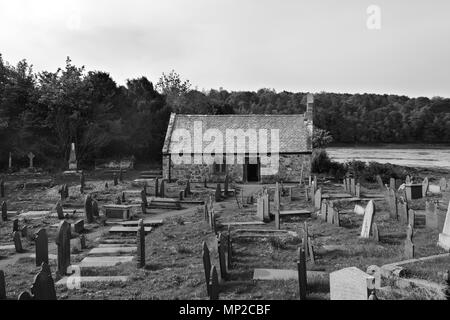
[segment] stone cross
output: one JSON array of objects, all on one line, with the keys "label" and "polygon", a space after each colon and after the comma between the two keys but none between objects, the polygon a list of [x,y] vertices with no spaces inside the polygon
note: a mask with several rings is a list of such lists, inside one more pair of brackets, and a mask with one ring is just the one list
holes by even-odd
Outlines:
[{"label": "stone cross", "polygon": [[206,285],[208,296],[210,293],[210,285],[209,287],[210,279],[211,264],[210,257],[210,253],[208,248],[206,242],[203,242],[202,248],[203,246],[203,252],[202,256],[204,269]]},{"label": "stone cross", "polygon": [[410,225],[408,225],[407,229],[407,233],[405,243],[405,258],[408,259],[413,259],[415,254],[414,249],[414,245],[412,240],[413,236],[413,227]]},{"label": "stone cross", "polygon": [[298,256],[299,258],[297,262],[298,275],[299,287],[299,294],[300,300],[306,300],[307,296],[307,279],[306,258],[306,254],[304,248],[299,248],[298,251]]},{"label": "stone cross", "polygon": [[35,242],[36,258],[36,266],[41,266],[43,262],[44,263],[48,264],[48,238],[47,233],[45,229],[39,229],[39,230],[36,234]]},{"label": "stone cross", "polygon": [[7,296],[6,295],[6,285],[4,272],[1,269],[0,271],[0,300],[6,300]]},{"label": "stone cross", "polygon": [[42,264],[40,272],[35,276],[31,289],[31,293],[33,294],[35,300],[57,300],[55,286],[52,276],[50,268],[48,264],[44,262]]},{"label": "stone cross", "polygon": [[375,211],[375,206],[373,200],[370,200],[365,209],[362,228],[361,233],[361,237],[364,238],[369,238],[370,236],[370,232],[372,228],[372,224],[374,219]]},{"label": "stone cross", "polygon": [[143,219],[140,219],[138,223],[138,228],[136,237],[137,249],[137,267],[140,268],[144,268],[146,264],[145,255],[146,255],[145,250],[145,229]]},{"label": "stone cross", "polygon": [[23,251],[22,243],[21,240],[21,236],[19,232],[17,231],[15,232],[13,232],[12,236],[16,252],[18,253],[22,253]]},{"label": "stone cross", "polygon": [[70,248],[71,230],[71,226],[67,221],[62,221],[59,225],[55,241],[58,247],[57,253],[58,271],[59,276],[63,276],[67,274],[67,269],[70,265]]},{"label": "stone cross", "polygon": [[31,152],[29,153],[27,154],[29,155],[27,155],[29,159],[29,168],[33,168],[34,167],[33,165],[33,161],[35,157],[35,155]]}]

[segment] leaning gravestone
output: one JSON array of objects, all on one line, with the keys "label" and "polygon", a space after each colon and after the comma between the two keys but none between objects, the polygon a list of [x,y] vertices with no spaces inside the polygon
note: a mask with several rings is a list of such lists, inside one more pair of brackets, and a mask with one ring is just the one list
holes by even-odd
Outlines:
[{"label": "leaning gravestone", "polygon": [[58,201],[57,205],[56,206],[56,211],[58,219],[60,220],[64,219],[64,215],[63,208],[60,202]]},{"label": "leaning gravestone", "polygon": [[87,223],[93,223],[94,219],[93,218],[92,201],[92,199],[91,195],[87,195],[85,199],[84,207],[85,211],[85,215],[86,217]]},{"label": "leaning gravestone", "polygon": [[67,269],[70,265],[70,250],[71,228],[70,224],[63,220],[59,225],[55,241],[58,247],[57,253],[58,271],[58,275],[62,276],[66,275]]},{"label": "leaning gravestone", "polygon": [[3,201],[1,207],[1,211],[2,221],[7,221],[8,217],[7,212],[7,205],[5,201]]},{"label": "leaning gravestone", "polygon": [[40,229],[36,234],[35,240],[36,260],[36,266],[41,266],[43,262],[48,264],[48,237],[45,229]]},{"label": "leaning gravestone", "polygon": [[18,253],[22,253],[23,251],[22,243],[21,240],[21,236],[19,232],[13,232],[12,237],[13,235],[13,240],[16,252]]},{"label": "leaning gravestone", "polygon": [[210,285],[209,287],[210,279],[211,262],[210,259],[210,253],[206,243],[207,242],[203,242],[203,255],[202,255],[204,270],[205,274],[205,278],[208,296],[210,293]]},{"label": "leaning gravestone", "polygon": [[330,273],[330,300],[368,300],[370,291],[375,288],[375,278],[372,276],[355,267],[350,267]]},{"label": "leaning gravestone", "polygon": [[364,238],[369,238],[370,236],[370,232],[372,228],[372,224],[374,219],[375,211],[375,206],[373,200],[370,200],[365,209],[362,228],[361,233],[361,237]]},{"label": "leaning gravestone", "polygon": [[412,240],[413,236],[413,227],[410,225],[408,225],[407,230],[407,234],[405,242],[405,258],[408,259],[413,259],[414,257],[414,245]]},{"label": "leaning gravestone", "polygon": [[46,263],[42,263],[41,269],[39,273],[35,277],[31,288],[31,292],[33,295],[35,300],[57,300],[55,286],[49,265]]},{"label": "leaning gravestone", "polygon": [[137,251],[137,268],[141,268],[145,267],[146,263],[145,258],[145,229],[143,219],[140,219],[138,223],[138,228],[136,237]]},{"label": "leaning gravestone", "polygon": [[448,209],[447,211],[443,229],[441,234],[440,232],[439,237],[438,245],[445,250],[449,251],[450,249],[450,201],[449,203]]},{"label": "leaning gravestone", "polygon": [[5,276],[3,271],[1,269],[0,272],[0,300],[6,300],[6,289]]}]

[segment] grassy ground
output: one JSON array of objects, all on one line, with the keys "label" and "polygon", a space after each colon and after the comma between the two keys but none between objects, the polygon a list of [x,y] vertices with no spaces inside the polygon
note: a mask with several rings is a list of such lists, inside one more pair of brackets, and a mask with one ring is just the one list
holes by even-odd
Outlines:
[{"label": "grassy ground", "polygon": [[[352,214],[341,216],[341,228],[310,217],[282,218],[281,229],[298,232],[298,237],[292,236],[275,237],[271,236],[260,237],[246,236],[232,228],[233,248],[233,268],[229,270],[230,280],[221,284],[220,299],[298,299],[298,281],[252,281],[254,268],[296,269],[296,252],[301,242],[304,222],[308,223],[309,231],[316,252],[316,265],[308,264],[308,270],[331,272],[346,267],[355,266],[365,271],[369,265],[380,265],[403,260],[404,242],[407,227],[389,219],[387,203],[377,200],[375,219],[380,232],[380,242],[359,238],[363,217]],[[64,287],[57,289],[58,298],[64,299],[207,299],[202,260],[202,242],[206,242],[211,251],[212,264],[219,266],[214,234],[204,220],[201,208],[194,207],[183,215],[165,217],[163,226],[155,228],[146,238],[146,268],[137,269],[135,262],[105,269],[85,271],[82,275],[126,275],[131,278],[127,283],[111,284],[91,284],[79,290],[69,290]],[[11,259],[17,254],[0,252],[1,260],[7,263],[1,268],[5,271],[8,297],[17,297],[20,292],[29,289],[37,269],[33,259],[23,256],[15,260]],[[56,187],[27,191],[10,189],[8,202],[13,210],[20,210],[41,208],[48,209],[53,207],[59,196]],[[255,220],[256,205],[239,209],[233,197],[214,205],[218,215],[219,229],[225,231],[221,223],[232,221],[248,221]],[[415,229],[414,241],[418,258],[444,252],[436,246],[438,232],[425,228]],[[110,176],[88,175],[88,183],[104,203],[112,202],[122,190],[131,188],[130,183],[125,183],[116,188],[110,188],[107,192],[103,187],[106,180],[112,185]],[[437,263],[432,262],[408,266],[408,276],[437,281],[440,273],[447,269],[448,260]],[[329,287],[323,284],[309,286],[309,299],[329,299]],[[107,227],[98,225],[87,234],[90,247],[96,246],[93,240],[99,236],[106,236]],[[10,243],[11,222],[1,223],[0,240],[2,244]],[[57,218],[47,218],[29,222],[33,231],[57,222]],[[82,204],[82,197],[77,193],[78,179],[68,178],[71,186],[72,202]],[[311,205],[301,198],[290,203],[284,203],[284,209],[306,209]],[[380,294],[387,299],[403,299],[412,297],[401,290]],[[324,193],[343,192],[341,187],[330,181],[321,183]],[[376,186],[364,184],[363,193],[380,193]],[[87,250],[72,256],[72,264],[80,261],[87,254]],[[263,226],[248,226],[242,227],[249,229],[259,228],[274,229],[274,221]],[[29,254],[34,252],[33,241],[25,241],[25,247]],[[412,208],[424,210],[423,200],[412,203]],[[347,204],[341,202],[340,207],[344,210],[353,209],[355,203]],[[158,216],[163,212],[150,210],[147,217]],[[66,182],[60,177],[53,177],[56,183]],[[49,234],[49,242],[54,243],[54,233]],[[126,181],[136,177],[129,172]],[[449,195],[443,195],[442,202],[448,201]],[[53,260],[50,265],[52,270],[57,270]],[[420,299],[420,292],[415,297]]]}]

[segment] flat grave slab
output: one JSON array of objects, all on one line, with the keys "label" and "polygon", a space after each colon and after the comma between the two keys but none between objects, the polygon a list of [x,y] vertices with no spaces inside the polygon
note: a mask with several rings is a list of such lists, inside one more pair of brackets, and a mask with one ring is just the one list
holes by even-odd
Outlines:
[{"label": "flat grave slab", "polygon": [[349,194],[345,193],[336,193],[334,194],[323,194],[322,197],[323,199],[336,198],[336,199],[339,198],[352,198],[353,196]]},{"label": "flat grave slab", "polygon": [[246,222],[232,222],[222,223],[222,225],[227,226],[237,226],[254,225],[265,225],[265,223],[261,221],[250,221]]},{"label": "flat grave slab", "polygon": [[308,210],[288,210],[284,211],[280,211],[280,216],[298,215],[307,215],[312,214],[312,212]]},{"label": "flat grave slab", "polygon": [[[269,269],[255,269],[254,271],[253,280],[298,280],[298,270]],[[328,273],[319,271],[307,271],[308,282],[328,282]]]},{"label": "flat grave slab", "polygon": [[131,247],[136,247],[136,243],[132,243],[126,244],[128,243],[111,244],[103,244],[103,243],[98,245],[98,248],[113,248],[124,247],[124,248]]},{"label": "flat grave slab", "polygon": [[[134,221],[122,221],[120,220],[116,221],[112,220],[108,220],[107,223],[108,224],[116,224],[127,227],[137,227],[139,222],[138,220]],[[162,219],[156,220],[151,220],[149,219],[145,220],[146,219],[143,220],[144,226],[158,226],[163,224],[163,220]]]},{"label": "flat grave slab", "polygon": [[[138,229],[138,227],[131,227],[117,226],[113,226],[109,231],[109,233],[136,233]],[[146,233],[147,233],[151,232],[152,228],[153,227],[144,227]]]},{"label": "flat grave slab", "polygon": [[129,278],[126,276],[93,276],[89,277],[79,277],[76,279],[72,279],[72,277],[65,277],[58,281],[55,285],[58,286],[67,286],[68,283],[73,284],[78,282],[81,285],[89,283],[94,283],[98,282],[105,283],[110,283],[127,282]]},{"label": "flat grave slab", "polygon": [[135,256],[103,256],[99,257],[87,257],[83,259],[79,265],[81,267],[111,267],[124,263],[132,262],[134,257]]},{"label": "flat grave slab", "polygon": [[21,218],[38,218],[50,215],[51,212],[49,211],[29,211],[19,214],[20,219]]},{"label": "flat grave slab", "polygon": [[89,256],[96,255],[110,255],[114,256],[124,254],[133,254],[137,252],[137,247],[98,247],[100,248],[95,248],[91,250],[88,254]]},{"label": "flat grave slab", "polygon": [[136,240],[134,239],[99,239],[96,241],[98,241],[102,244],[116,244],[114,245],[120,244],[124,245],[125,244],[136,244]]}]

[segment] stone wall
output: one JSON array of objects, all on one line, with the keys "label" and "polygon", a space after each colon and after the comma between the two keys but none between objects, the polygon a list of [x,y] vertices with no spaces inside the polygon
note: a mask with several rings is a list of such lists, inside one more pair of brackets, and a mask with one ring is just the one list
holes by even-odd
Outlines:
[{"label": "stone wall", "polygon": [[[163,158],[163,177],[167,179],[176,180],[185,180],[189,179],[193,182],[203,182],[206,176],[208,182],[224,182],[226,173],[213,173],[213,166],[205,164],[175,164],[169,160],[169,156],[165,155]],[[311,154],[294,154],[296,155],[281,154],[279,157],[279,169],[277,174],[273,175],[264,175],[263,164],[261,170],[261,179],[263,183],[271,183],[277,181],[300,181],[302,163],[303,165],[303,177],[309,176],[311,172]],[[233,164],[227,164],[227,171],[231,181],[238,182],[243,182],[244,165],[235,163]],[[170,170],[169,167],[169,163],[170,161]]]}]

